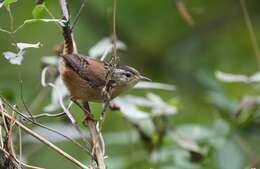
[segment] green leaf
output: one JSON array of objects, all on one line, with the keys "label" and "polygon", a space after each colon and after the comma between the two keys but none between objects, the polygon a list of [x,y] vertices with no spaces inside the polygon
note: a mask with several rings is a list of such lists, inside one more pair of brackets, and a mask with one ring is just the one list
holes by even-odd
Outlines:
[{"label": "green leaf", "polygon": [[17,0],[4,0],[4,4],[7,5],[9,5],[15,2],[17,2]]},{"label": "green leaf", "polygon": [[231,139],[226,142],[223,147],[218,150],[215,155],[215,157],[217,161],[217,163],[220,169],[242,169],[245,163],[245,157],[241,148],[237,142],[235,140]]},{"label": "green leaf", "polygon": [[41,14],[45,7],[45,6],[44,2],[43,4],[36,5],[33,10],[32,13],[32,14],[34,18],[38,18],[40,14]]}]

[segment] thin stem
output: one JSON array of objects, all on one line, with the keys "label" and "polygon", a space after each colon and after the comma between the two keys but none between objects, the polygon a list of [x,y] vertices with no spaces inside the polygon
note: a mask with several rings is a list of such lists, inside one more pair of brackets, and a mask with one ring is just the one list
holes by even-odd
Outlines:
[{"label": "thin stem", "polygon": [[19,70],[19,74],[18,77],[19,75],[20,89],[20,98],[25,109],[32,119],[34,121],[35,121],[31,112],[27,106],[24,99],[23,94],[23,86],[22,75],[22,71],[21,66]]},{"label": "thin stem", "polygon": [[19,165],[21,165],[22,159],[22,133],[20,125],[18,128],[19,142]]},{"label": "thin stem", "polygon": [[[55,19],[55,17],[50,11],[47,7],[48,6],[44,5],[44,10],[49,14],[52,19]],[[59,27],[61,26],[59,24],[55,22],[55,24]]]},{"label": "thin stem", "polygon": [[[13,108],[12,105],[10,105],[1,95],[0,97],[0,101],[2,101],[1,100],[11,109],[25,119],[34,124],[45,129],[57,134],[67,139],[76,145],[84,150],[90,155],[91,155],[88,150],[89,149],[87,149],[79,143],[76,141],[67,136],[60,132],[56,130],[41,124],[33,121],[25,115],[20,112],[16,109]],[[5,129],[7,128],[6,125],[5,118],[3,118],[4,126],[5,124]],[[0,107],[1,106],[1,102],[0,103]],[[0,110],[4,110],[2,109],[0,109]]]},{"label": "thin stem", "polygon": [[36,110],[40,107],[44,100],[48,95],[50,89],[48,88],[42,88],[38,93],[38,94],[30,106],[29,109],[30,112],[36,112]]},{"label": "thin stem", "polygon": [[[66,158],[70,161],[75,164],[79,167],[83,169],[90,169],[90,168],[86,166],[76,159],[52,143],[40,135],[34,132],[30,129],[28,128],[24,125],[15,119],[14,120],[14,124],[18,126],[27,133],[29,134],[46,145],[61,155]],[[10,122],[12,119],[12,117],[8,114],[3,111],[1,111],[1,116],[3,116],[4,115]]]},{"label": "thin stem", "polygon": [[254,31],[253,25],[248,11],[247,8],[245,0],[240,0],[240,4],[242,9],[243,14],[245,23],[247,27],[247,28],[250,38],[251,43],[254,51],[258,66],[260,67],[260,52],[256,37],[256,35]]},{"label": "thin stem", "polygon": [[12,14],[12,12],[9,4],[8,6],[6,6],[7,11],[8,11],[10,22],[10,27],[11,33],[13,31],[14,27],[14,18]]},{"label": "thin stem", "polygon": [[99,168],[100,169],[106,169],[106,167],[104,157],[104,147],[102,148],[103,144],[104,146],[103,142],[102,135],[99,129],[99,126],[97,125],[97,121],[92,118],[92,115],[90,111],[89,104],[88,102],[85,102],[84,101],[82,110],[85,112],[86,116],[85,121],[89,128],[91,136],[93,147],[93,153],[95,156],[96,157]]},{"label": "thin stem", "polygon": [[86,0],[83,0],[80,8],[73,22],[72,23],[71,29],[72,31],[74,27],[78,21],[81,14],[85,6],[86,2]]},{"label": "thin stem", "polygon": [[113,21],[112,36],[112,41],[113,45],[112,52],[113,58],[112,62],[114,62],[111,64],[116,65],[117,63],[118,58],[117,54],[117,50],[116,43],[117,39],[116,34],[116,11],[117,1],[115,0],[113,0]]},{"label": "thin stem", "polygon": [[0,31],[4,33],[10,34],[13,33],[4,29],[0,28]]}]

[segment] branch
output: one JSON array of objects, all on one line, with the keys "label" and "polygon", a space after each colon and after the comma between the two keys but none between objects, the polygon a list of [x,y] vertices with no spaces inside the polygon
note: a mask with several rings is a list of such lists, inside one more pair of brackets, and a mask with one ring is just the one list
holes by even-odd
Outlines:
[{"label": "branch", "polygon": [[0,116],[4,117],[8,119],[8,121],[12,121],[13,120],[14,124],[18,126],[27,133],[35,138],[41,142],[45,144],[52,149],[61,155],[66,158],[70,161],[75,164],[82,169],[92,169],[86,166],[76,159],[52,143],[40,135],[34,132],[30,129],[24,125],[20,122],[15,119],[12,119],[12,117],[7,113],[3,110],[1,110],[0,115]]}]

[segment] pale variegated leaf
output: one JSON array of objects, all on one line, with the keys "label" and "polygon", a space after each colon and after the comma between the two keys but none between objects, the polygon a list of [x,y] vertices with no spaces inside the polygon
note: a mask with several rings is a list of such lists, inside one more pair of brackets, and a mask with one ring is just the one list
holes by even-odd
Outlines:
[{"label": "pale variegated leaf", "polygon": [[19,49],[22,50],[26,49],[27,48],[39,48],[41,44],[40,42],[34,44],[26,43],[18,43],[16,44]]},{"label": "pale variegated leaf", "polygon": [[202,151],[202,150],[196,142],[197,141],[192,140],[189,136],[182,133],[171,132],[170,135],[173,140],[181,147],[187,150],[191,150],[192,151],[201,153]]},{"label": "pale variegated leaf", "polygon": [[120,109],[124,116],[131,119],[145,119],[149,118],[149,113],[146,112],[138,109],[139,108],[132,103],[130,102],[132,101],[126,98],[117,98],[116,100],[115,98],[115,103],[120,106]]},{"label": "pale variegated leaf", "polygon": [[249,81],[252,82],[260,82],[260,72],[258,72],[256,73],[251,76],[250,75]]},{"label": "pale variegated leaf", "polygon": [[137,89],[155,89],[170,90],[174,90],[176,89],[174,85],[167,84],[154,82],[146,82],[140,81],[142,82],[138,82],[135,86],[134,88]]},{"label": "pale variegated leaf", "polygon": [[245,75],[239,74],[235,74],[227,73],[219,71],[216,71],[215,74],[216,78],[221,81],[228,82],[242,82],[247,83],[249,82],[249,78]]},{"label": "pale variegated leaf", "polygon": [[205,127],[201,125],[193,124],[183,124],[185,125],[181,125],[176,128],[178,129],[176,129],[178,133],[182,133],[184,134],[193,140],[197,141],[201,141],[210,139],[210,138],[212,134],[211,130],[210,129]]},{"label": "pale variegated leaf", "polygon": [[[105,52],[110,53],[112,50],[113,46],[112,39],[108,37],[106,37],[102,39],[98,42],[92,47],[90,48],[89,52],[89,56],[92,57],[96,58],[97,57],[102,56]],[[118,40],[117,40],[116,44],[116,48],[120,50],[126,50],[127,47],[126,46],[122,41]]]},{"label": "pale variegated leaf", "polygon": [[49,65],[57,65],[59,61],[59,59],[55,56],[43,56],[41,59],[42,62]]},{"label": "pale variegated leaf", "polygon": [[170,115],[172,115],[176,113],[177,113],[177,108],[173,106],[168,104],[161,99],[160,96],[156,95],[152,93],[148,93],[147,96],[147,98],[151,101],[152,105],[152,109],[151,114],[153,116]]},{"label": "pale variegated leaf", "polygon": [[9,60],[10,63],[16,65],[20,65],[23,59],[23,57],[24,51],[20,50],[18,53],[14,53],[9,51],[8,52],[4,52],[3,54],[6,59]]}]

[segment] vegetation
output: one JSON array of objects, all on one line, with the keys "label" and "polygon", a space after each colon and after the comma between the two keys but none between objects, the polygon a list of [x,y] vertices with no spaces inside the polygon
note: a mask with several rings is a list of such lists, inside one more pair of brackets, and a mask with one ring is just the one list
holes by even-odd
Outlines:
[{"label": "vegetation", "polygon": [[[107,52],[106,60],[109,61],[113,55],[113,44],[110,37],[117,34],[117,52],[120,64],[133,66],[143,74],[150,78],[152,82],[142,82],[113,101],[121,110],[108,110],[102,130],[106,167],[113,169],[141,169],[145,168],[164,169],[248,169],[260,167],[259,122],[260,113],[259,108],[260,56],[258,40],[259,34],[259,1],[255,0],[248,1],[244,0],[233,1],[229,0],[209,1],[205,0],[195,1],[176,0],[162,1],[137,0],[127,1],[87,0],[89,1],[68,1],[74,35],[79,52],[99,59]],[[22,0],[0,0],[0,68],[0,168],[40,168],[53,169],[58,167],[64,169],[79,168],[89,168],[96,166],[95,155],[88,152],[85,140],[91,138],[89,127],[83,124],[84,114],[80,108],[73,103],[70,109],[63,108],[60,102],[61,98],[65,107],[71,105],[67,91],[58,75],[57,66],[59,59],[53,49],[64,41],[61,28],[65,23],[62,17],[59,1],[48,0],[35,2]],[[91,110],[97,120],[99,118],[103,103],[90,103]],[[77,122],[76,126],[71,123],[71,119],[65,115],[67,110]]]}]

